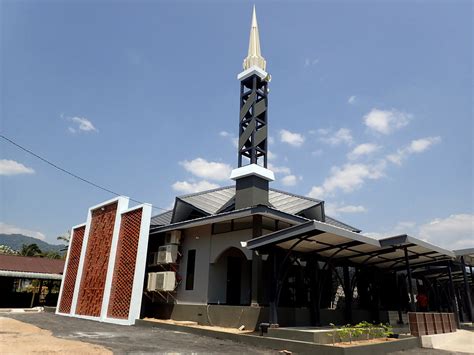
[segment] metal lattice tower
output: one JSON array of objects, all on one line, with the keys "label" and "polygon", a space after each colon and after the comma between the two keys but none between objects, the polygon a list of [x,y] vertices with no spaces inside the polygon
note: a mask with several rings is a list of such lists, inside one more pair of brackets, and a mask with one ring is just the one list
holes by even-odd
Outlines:
[{"label": "metal lattice tower", "polygon": [[266,61],[261,55],[259,35],[255,9],[255,6],[253,11],[248,54],[243,63],[244,70],[243,74],[248,71],[250,75],[242,75],[240,83],[240,109],[238,150],[239,154],[238,159],[238,168],[248,164],[257,164],[267,168],[267,153],[268,149],[267,134],[267,123],[268,89],[269,75],[265,72],[266,66]]}]

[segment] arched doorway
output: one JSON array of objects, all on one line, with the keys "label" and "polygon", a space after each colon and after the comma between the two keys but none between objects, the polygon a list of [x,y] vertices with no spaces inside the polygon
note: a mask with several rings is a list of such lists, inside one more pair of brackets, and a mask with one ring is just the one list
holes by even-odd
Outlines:
[{"label": "arched doorway", "polygon": [[232,305],[249,305],[251,296],[251,261],[248,261],[246,257],[242,251],[234,247],[230,247],[220,254],[215,263],[210,265],[209,294],[209,303]]}]

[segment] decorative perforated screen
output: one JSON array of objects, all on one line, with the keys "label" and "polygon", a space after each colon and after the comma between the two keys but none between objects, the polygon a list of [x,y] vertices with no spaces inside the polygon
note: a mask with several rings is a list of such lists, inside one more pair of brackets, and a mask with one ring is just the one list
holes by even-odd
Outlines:
[{"label": "decorative perforated screen", "polygon": [[76,314],[98,317],[100,316],[107,273],[117,207],[118,203],[116,202],[92,211],[92,216],[91,223],[87,245],[87,249],[85,257],[76,310]]},{"label": "decorative perforated screen", "polygon": [[119,237],[117,248],[114,272],[108,310],[108,317],[122,319],[127,319],[129,315],[130,305],[134,281],[138,244],[139,240],[142,215],[142,208],[140,208],[126,213],[122,215]]},{"label": "decorative perforated screen", "polygon": [[69,256],[66,268],[66,272],[63,280],[62,291],[61,299],[59,305],[59,312],[67,314],[71,312],[71,308],[75,286],[77,273],[80,259],[83,241],[85,230],[85,226],[73,229],[71,237],[71,243],[70,247]]}]

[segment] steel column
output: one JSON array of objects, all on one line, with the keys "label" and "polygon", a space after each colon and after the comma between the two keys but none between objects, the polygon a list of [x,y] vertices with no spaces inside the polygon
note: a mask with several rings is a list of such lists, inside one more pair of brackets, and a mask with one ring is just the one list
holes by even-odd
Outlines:
[{"label": "steel column", "polygon": [[272,270],[270,290],[269,314],[269,320],[270,326],[278,325],[277,304],[277,285],[278,279],[277,274],[278,270],[277,257],[276,252],[271,253],[272,263]]},{"label": "steel column", "polygon": [[[251,291],[251,306],[258,307],[262,300],[262,260],[260,254],[259,256],[254,250],[252,253],[252,260]],[[252,237],[254,238],[258,237],[262,235],[262,215],[253,215],[253,230]]]},{"label": "steel column", "polygon": [[448,261],[448,267],[449,287],[449,293],[451,296],[451,302],[453,310],[455,314],[458,325],[459,327],[460,318],[460,314],[458,306],[459,304],[458,299],[454,285],[452,277],[451,265],[451,261]]},{"label": "steel column", "polygon": [[415,304],[415,302],[413,290],[412,278],[411,269],[409,263],[409,259],[407,247],[404,247],[404,252],[406,268],[408,279],[408,285],[410,296],[410,309],[412,312],[416,311]]},{"label": "steel column", "polygon": [[474,317],[473,314],[472,303],[468,280],[467,279],[466,267],[463,255],[461,258],[462,273],[463,272],[464,285],[465,301],[466,309],[468,316],[469,320],[472,324],[473,320]]}]

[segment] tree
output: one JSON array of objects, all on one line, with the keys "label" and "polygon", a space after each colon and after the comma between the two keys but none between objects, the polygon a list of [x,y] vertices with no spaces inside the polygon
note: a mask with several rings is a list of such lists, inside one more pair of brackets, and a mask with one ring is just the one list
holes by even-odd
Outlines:
[{"label": "tree", "polygon": [[43,257],[51,259],[60,259],[64,256],[55,251],[49,251],[47,252],[42,253],[41,257]]},{"label": "tree", "polygon": [[20,255],[25,256],[38,256],[42,255],[42,251],[41,250],[36,243],[32,243],[34,244],[28,244],[30,245],[23,244],[21,249],[20,251]]},{"label": "tree", "polygon": [[71,234],[69,230],[67,231],[63,234],[57,237],[57,240],[59,240],[64,242],[69,245]]}]

